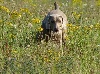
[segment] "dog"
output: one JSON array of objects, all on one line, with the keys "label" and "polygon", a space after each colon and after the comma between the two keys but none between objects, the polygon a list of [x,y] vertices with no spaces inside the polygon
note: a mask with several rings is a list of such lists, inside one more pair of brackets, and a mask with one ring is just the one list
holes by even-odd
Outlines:
[{"label": "dog", "polygon": [[43,21],[42,20],[42,25],[40,26],[44,29],[42,30],[44,31],[38,32],[36,37],[38,41],[45,40],[47,42],[50,40],[54,41],[61,44],[59,45],[62,45],[65,40],[67,28],[67,26],[66,26],[68,22],[67,19],[66,15],[60,10],[58,5],[56,2],[54,3],[55,9],[51,11],[47,14],[47,17],[46,15]]}]

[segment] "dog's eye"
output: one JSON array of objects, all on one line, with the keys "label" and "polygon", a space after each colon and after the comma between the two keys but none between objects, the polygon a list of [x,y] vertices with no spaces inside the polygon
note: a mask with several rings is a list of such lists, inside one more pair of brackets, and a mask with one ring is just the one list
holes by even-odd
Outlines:
[{"label": "dog's eye", "polygon": [[61,23],[61,20],[57,20],[57,22]]}]

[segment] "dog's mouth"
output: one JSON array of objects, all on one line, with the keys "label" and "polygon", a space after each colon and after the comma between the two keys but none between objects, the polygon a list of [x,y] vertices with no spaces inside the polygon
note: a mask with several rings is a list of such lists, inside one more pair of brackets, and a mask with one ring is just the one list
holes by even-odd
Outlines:
[{"label": "dog's mouth", "polygon": [[61,30],[56,29],[52,30],[53,29],[48,29],[46,30],[49,35],[53,38],[59,40],[57,39],[61,38]]},{"label": "dog's mouth", "polygon": [[56,27],[54,30],[54,32],[58,32],[59,31]]}]

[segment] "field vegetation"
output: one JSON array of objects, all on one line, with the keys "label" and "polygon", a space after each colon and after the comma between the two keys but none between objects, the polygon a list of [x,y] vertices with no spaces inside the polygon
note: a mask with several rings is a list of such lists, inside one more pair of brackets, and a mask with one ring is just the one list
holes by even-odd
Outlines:
[{"label": "field vegetation", "polygon": [[38,46],[36,42],[35,44],[35,36],[37,32],[42,30],[41,25],[42,21],[45,16],[50,10],[54,9],[54,5],[53,4],[56,0],[0,0],[0,74],[100,74],[100,0],[57,0],[58,6],[59,4],[61,10],[65,13],[68,19],[69,24],[66,24],[67,28],[66,44],[64,48],[59,49],[54,43],[50,42],[47,43],[43,42],[39,45]]}]

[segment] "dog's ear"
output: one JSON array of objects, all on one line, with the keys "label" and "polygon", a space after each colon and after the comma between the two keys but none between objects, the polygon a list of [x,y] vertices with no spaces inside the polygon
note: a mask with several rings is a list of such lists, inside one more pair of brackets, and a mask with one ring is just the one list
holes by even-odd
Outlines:
[{"label": "dog's ear", "polygon": [[41,28],[46,29],[45,23],[46,24],[44,20],[42,22]]},{"label": "dog's ear", "polygon": [[41,26],[43,29],[50,29],[50,25],[48,21],[44,22],[43,22]]},{"label": "dog's ear", "polygon": [[42,27],[44,29],[50,29],[49,18],[47,15],[42,22],[41,28]]}]

